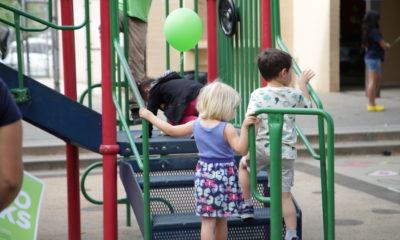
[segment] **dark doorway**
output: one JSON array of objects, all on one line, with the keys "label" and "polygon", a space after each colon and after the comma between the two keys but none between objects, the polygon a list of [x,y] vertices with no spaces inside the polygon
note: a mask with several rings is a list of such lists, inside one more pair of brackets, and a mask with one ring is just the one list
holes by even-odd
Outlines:
[{"label": "dark doorway", "polygon": [[365,13],[366,5],[364,0],[341,0],[340,15],[340,84],[341,88],[354,87],[364,87],[365,71],[363,57],[363,50],[361,46],[362,24],[363,17]]}]

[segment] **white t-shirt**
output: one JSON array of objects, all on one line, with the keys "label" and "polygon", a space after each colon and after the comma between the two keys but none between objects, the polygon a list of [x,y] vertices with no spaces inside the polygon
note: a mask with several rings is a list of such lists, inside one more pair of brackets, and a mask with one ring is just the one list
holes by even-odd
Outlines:
[{"label": "white t-shirt", "polygon": [[[270,87],[257,88],[251,95],[247,111],[247,114],[263,108],[311,108],[311,101],[305,98],[299,89],[288,87]],[[295,128],[295,115],[285,114],[284,119],[282,135],[282,159],[295,159],[297,155],[296,145],[297,141],[297,134]],[[261,119],[260,127],[256,139],[256,141],[264,143],[264,145],[267,149],[267,153],[269,154],[269,141],[268,118],[267,114],[261,114],[257,117]]]}]

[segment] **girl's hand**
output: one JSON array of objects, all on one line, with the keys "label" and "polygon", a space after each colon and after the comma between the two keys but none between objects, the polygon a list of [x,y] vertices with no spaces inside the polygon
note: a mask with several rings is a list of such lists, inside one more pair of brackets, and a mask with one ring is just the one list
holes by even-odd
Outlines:
[{"label": "girl's hand", "polygon": [[315,75],[314,71],[310,70],[304,70],[300,75],[298,79],[298,84],[301,85],[306,85],[310,80],[310,79],[314,77]]},{"label": "girl's hand", "polygon": [[259,119],[258,118],[254,116],[254,113],[250,113],[250,114],[246,116],[243,122],[243,126],[248,129],[250,125],[254,124],[258,124]]},{"label": "girl's hand", "polygon": [[155,115],[150,111],[144,108],[140,108],[139,113],[139,115],[140,117],[145,119],[148,120]]}]

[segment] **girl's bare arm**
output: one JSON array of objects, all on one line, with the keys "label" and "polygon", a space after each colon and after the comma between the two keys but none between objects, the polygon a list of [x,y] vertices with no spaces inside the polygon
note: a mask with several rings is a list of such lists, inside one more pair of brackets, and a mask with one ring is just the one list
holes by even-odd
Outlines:
[{"label": "girl's bare arm", "polygon": [[193,133],[193,121],[187,123],[182,125],[176,125],[174,126],[160,119],[147,109],[141,108],[139,112],[140,117],[144,118],[150,122],[159,129],[171,136],[184,136],[189,135]]},{"label": "girl's bare arm", "polygon": [[224,135],[225,139],[236,153],[240,155],[244,155],[247,154],[248,150],[248,129],[251,124],[255,124],[258,121],[256,117],[252,116],[247,116],[242,124],[240,136],[237,135],[233,125],[229,124],[227,124],[225,128]]}]

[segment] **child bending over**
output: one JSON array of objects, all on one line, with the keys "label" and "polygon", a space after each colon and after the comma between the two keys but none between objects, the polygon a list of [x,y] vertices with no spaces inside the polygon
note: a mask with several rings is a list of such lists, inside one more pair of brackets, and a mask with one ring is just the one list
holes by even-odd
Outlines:
[{"label": "child bending over", "polygon": [[[139,89],[143,98],[147,103],[147,109],[151,111],[156,116],[158,109],[162,110],[168,121],[173,125],[183,124],[196,119],[198,117],[198,113],[196,109],[197,98],[200,90],[204,85],[195,81],[183,78],[175,71],[168,71],[155,80],[151,79],[147,79],[139,85]],[[152,125],[149,125],[149,132],[151,138]]]}]

